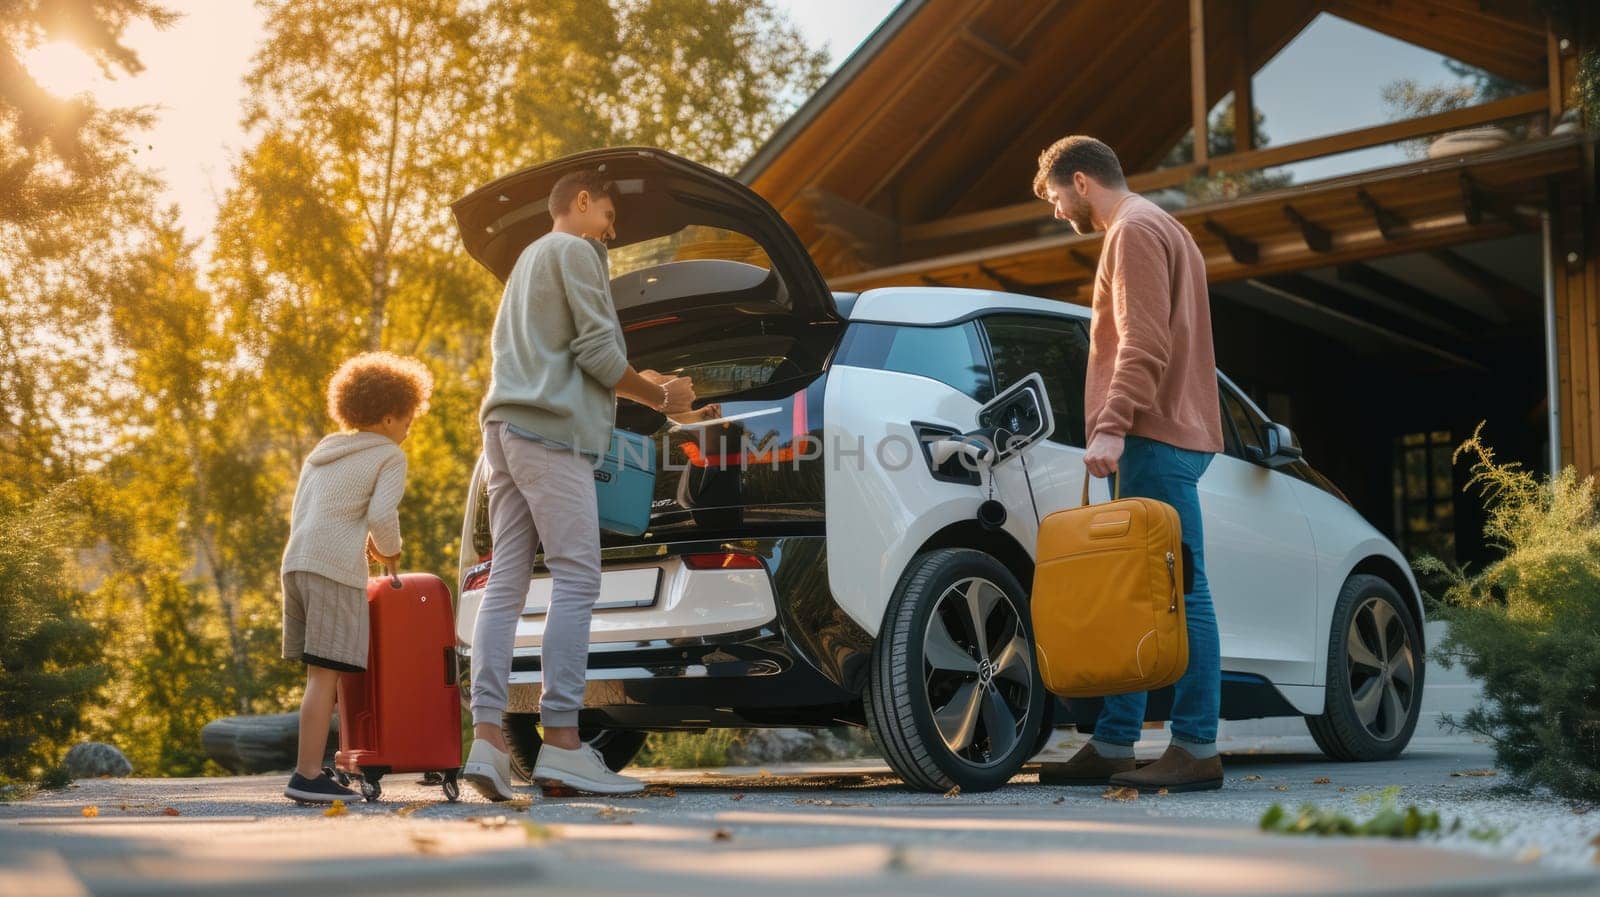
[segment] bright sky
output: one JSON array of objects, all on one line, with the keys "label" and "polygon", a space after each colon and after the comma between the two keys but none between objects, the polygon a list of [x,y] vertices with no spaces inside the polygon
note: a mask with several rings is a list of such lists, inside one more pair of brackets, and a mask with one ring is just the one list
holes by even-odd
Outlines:
[{"label": "bright sky", "polygon": [[[261,15],[250,0],[165,0],[185,16],[176,26],[163,32],[140,24],[130,29],[125,41],[138,52],[147,69],[139,75],[107,81],[83,55],[66,46],[43,47],[25,60],[30,70],[47,88],[63,94],[87,89],[105,106],[155,105],[160,119],[141,143],[148,146],[148,161],[159,170],[191,236],[208,234],[219,197],[227,187],[230,161],[245,140],[239,126],[242,81],[261,33]],[[1377,98],[1383,85],[1399,77],[1413,77],[1429,84],[1447,79],[1439,56],[1324,15],[1256,77],[1256,103],[1265,116],[1265,129],[1276,144],[1380,122],[1387,117]],[[897,0],[778,0],[812,44],[829,48],[834,67],[844,60],[897,5]],[[1311,163],[1296,172],[1301,181],[1326,172],[1332,163]],[[1362,160],[1368,164],[1386,164],[1400,157],[1391,149]]]}]

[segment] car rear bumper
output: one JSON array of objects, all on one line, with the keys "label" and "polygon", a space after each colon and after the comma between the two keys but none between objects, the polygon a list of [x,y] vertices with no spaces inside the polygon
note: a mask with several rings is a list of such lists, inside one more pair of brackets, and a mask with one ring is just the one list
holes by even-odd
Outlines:
[{"label": "car rear bumper", "polygon": [[[859,702],[872,640],[835,605],[827,585],[825,536],[809,533],[729,541],[668,543],[605,550],[602,563],[606,572],[658,568],[662,572],[654,599],[648,606],[631,606],[638,594],[602,591],[601,608],[594,613],[583,724],[641,728],[698,728],[724,726],[825,725],[859,721]],[[543,624],[536,588],[519,626],[513,661],[508,712],[536,713],[542,688],[540,647]],[[764,570],[688,570],[683,554],[736,550],[762,558]],[[458,637],[469,643],[481,591],[464,591],[458,613]]]}]

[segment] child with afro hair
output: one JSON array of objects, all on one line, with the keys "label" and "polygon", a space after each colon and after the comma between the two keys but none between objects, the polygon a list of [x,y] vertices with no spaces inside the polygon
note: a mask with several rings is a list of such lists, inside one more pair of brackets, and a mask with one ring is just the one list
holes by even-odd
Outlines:
[{"label": "child with afro hair", "polygon": [[407,460],[401,446],[415,417],[425,411],[434,384],[427,368],[419,360],[378,351],[355,356],[341,365],[328,384],[327,409],[342,431],[326,435],[304,460],[293,502],[290,533],[281,568],[283,599],[283,657],[306,664],[307,683],[299,718],[299,759],[284,794],[295,801],[314,803],[353,798],[355,792],[338,784],[320,766],[329,728],[339,672],[359,672],[366,668],[369,628],[366,587],[370,561],[394,570],[402,546],[397,509],[405,487]]}]

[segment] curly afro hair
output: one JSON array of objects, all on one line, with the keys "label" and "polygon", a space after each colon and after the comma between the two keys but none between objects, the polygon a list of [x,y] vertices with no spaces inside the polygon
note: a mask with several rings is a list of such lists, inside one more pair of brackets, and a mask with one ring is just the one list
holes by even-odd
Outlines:
[{"label": "curly afro hair", "polygon": [[388,416],[400,417],[413,412],[419,415],[426,411],[433,386],[432,374],[420,360],[387,352],[371,352],[358,355],[344,362],[334,374],[328,386],[327,407],[330,415],[342,428],[351,429],[375,425]]}]

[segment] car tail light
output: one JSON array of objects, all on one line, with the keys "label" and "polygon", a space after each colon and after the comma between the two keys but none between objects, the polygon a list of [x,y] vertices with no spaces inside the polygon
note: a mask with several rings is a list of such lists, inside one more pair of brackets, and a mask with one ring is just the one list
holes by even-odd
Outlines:
[{"label": "car tail light", "polygon": [[486,585],[491,567],[491,555],[485,554],[480,559],[480,563],[468,569],[462,581],[462,590],[467,591],[482,588]]},{"label": "car tail light", "polygon": [[764,564],[761,558],[755,555],[742,552],[718,552],[714,553],[697,553],[684,555],[683,559],[687,567],[696,570],[721,569],[764,569]]}]

